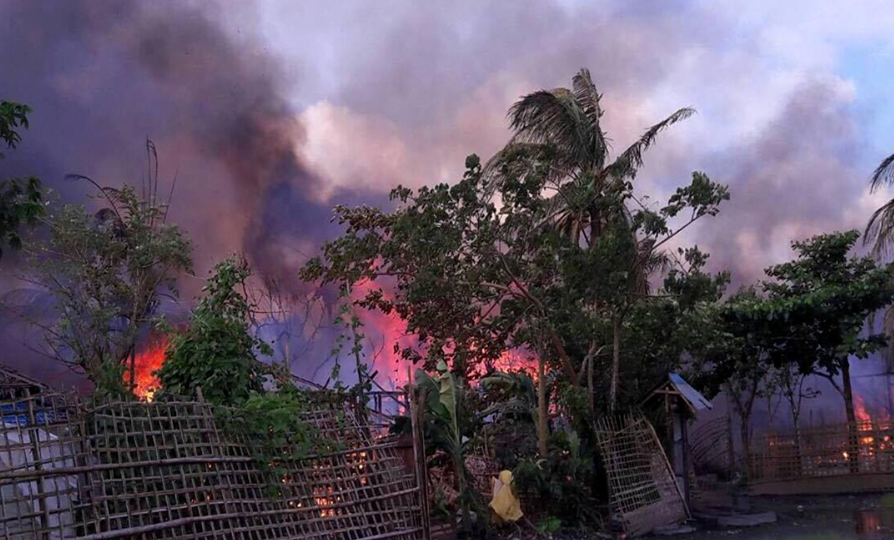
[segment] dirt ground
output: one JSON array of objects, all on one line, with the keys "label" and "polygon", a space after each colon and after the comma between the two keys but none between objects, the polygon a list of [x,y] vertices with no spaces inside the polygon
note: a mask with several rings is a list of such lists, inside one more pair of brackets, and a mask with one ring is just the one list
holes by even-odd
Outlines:
[{"label": "dirt ground", "polygon": [[[894,540],[894,493],[889,494],[786,497],[772,498],[768,497],[748,498],[751,513],[774,511],[777,516],[777,522],[753,527],[740,527],[724,528],[710,522],[695,520],[689,524],[696,528],[696,532],[666,536],[656,535],[645,537],[651,540],[887,540]],[[607,536],[592,533],[564,530],[553,535],[553,540],[599,540]],[[502,537],[508,540],[544,540],[528,529],[511,532],[506,530]]]},{"label": "dirt ground", "polygon": [[777,523],[744,528],[720,528],[704,523],[695,523],[696,533],[665,537],[680,540],[844,540],[869,540],[894,539],[894,507],[890,504],[892,496],[876,495],[856,495],[767,498],[750,498],[752,512],[774,511],[777,515]]}]

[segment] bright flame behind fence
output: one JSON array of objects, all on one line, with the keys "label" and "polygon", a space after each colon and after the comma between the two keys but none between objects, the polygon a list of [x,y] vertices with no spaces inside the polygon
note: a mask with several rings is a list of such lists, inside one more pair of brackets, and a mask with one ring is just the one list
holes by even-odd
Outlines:
[{"label": "bright flame behind fence", "polygon": [[135,376],[134,381],[135,386],[134,391],[139,398],[151,401],[159,386],[159,382],[155,372],[160,369],[165,358],[165,352],[167,344],[164,334],[152,335],[147,343],[136,355],[134,365]]}]

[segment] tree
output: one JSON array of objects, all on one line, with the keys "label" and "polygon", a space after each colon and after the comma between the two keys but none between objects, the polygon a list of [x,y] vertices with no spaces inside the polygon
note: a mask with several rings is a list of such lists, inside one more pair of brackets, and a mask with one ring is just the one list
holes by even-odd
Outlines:
[{"label": "tree", "polygon": [[699,376],[698,382],[711,395],[722,389],[728,397],[729,403],[739,420],[739,438],[743,453],[745,472],[749,474],[751,449],[751,418],[755,402],[763,393],[763,383],[770,368],[771,356],[775,345],[776,336],[762,318],[752,316],[766,307],[766,300],[754,287],[742,288],[714,309],[714,316],[706,319],[708,327],[704,333],[711,336],[702,350],[702,355],[696,359],[696,372]]},{"label": "tree", "polygon": [[[726,190],[697,172],[689,185],[676,191],[667,204],[656,211],[642,209],[632,216],[629,225],[617,224],[620,234],[604,233],[594,250],[574,243],[557,227],[548,224],[550,201],[544,194],[543,178],[530,175],[507,177],[498,190],[502,205],[498,211],[482,178],[482,168],[477,156],[469,156],[464,178],[454,186],[442,184],[415,192],[398,186],[391,195],[400,205],[393,213],[369,207],[336,207],[336,219],[347,228],[344,235],[324,245],[322,256],[310,260],[301,273],[303,278],[350,289],[362,281],[367,294],[356,302],[362,307],[397,313],[407,324],[407,332],[417,338],[417,345],[397,350],[409,361],[422,362],[430,372],[443,361],[458,379],[467,380],[477,364],[487,364],[514,347],[536,352],[541,375],[556,368],[562,375],[560,383],[578,388],[587,357],[594,358],[599,353],[590,348],[593,336],[606,333],[605,310],[593,308],[602,299],[614,299],[621,306],[630,278],[627,264],[630,251],[641,251],[643,242],[655,248],[672,234],[667,221],[689,207],[694,218],[715,213],[717,204],[726,197]],[[546,438],[546,376],[539,376],[538,387],[540,437]],[[674,274],[679,292],[690,290],[682,285],[704,275],[682,271]],[[629,184],[622,185],[613,200],[627,201]]]},{"label": "tree", "polygon": [[850,371],[851,358],[866,358],[887,343],[885,335],[874,331],[867,320],[894,300],[894,286],[890,278],[891,268],[879,266],[870,257],[854,257],[848,256],[860,236],[857,231],[819,235],[792,245],[798,256],[795,260],[768,268],[765,273],[771,279],[763,284],[764,297],[738,302],[735,307],[737,321],[759,334],[768,345],[765,349],[768,362],[780,369],[792,369],[793,362],[800,374],[813,374],[826,379],[842,398],[850,430],[851,448],[849,452],[852,470],[857,470],[857,430]]},{"label": "tree", "polygon": [[473,478],[464,463],[470,438],[465,435],[469,433],[471,415],[465,409],[465,386],[448,369],[443,362],[437,368],[437,377],[432,377],[422,370],[417,370],[415,378],[417,384],[424,392],[423,415],[426,439],[430,444],[430,451],[442,450],[448,457],[456,479],[456,487],[459,494],[462,513],[462,524],[465,534],[469,533],[471,524],[470,510],[480,502],[473,486]]},{"label": "tree", "polygon": [[[856,422],[850,374],[851,357],[866,358],[886,343],[885,335],[865,329],[867,320],[879,310],[889,305],[894,297],[894,290],[890,278],[890,268],[878,266],[871,258],[847,256],[860,236],[857,231],[820,235],[792,245],[799,256],[796,260],[769,268],[766,274],[775,280],[765,285],[771,300],[765,316],[769,318],[781,315],[789,321],[789,337],[781,342],[777,358],[796,358],[803,372],[816,374],[827,379],[843,398],[848,421]],[[839,375],[841,384],[835,380]]]},{"label": "tree", "polygon": [[[45,213],[40,181],[35,177],[11,178],[0,182],[0,256],[3,256],[2,243],[13,249],[20,249],[22,244],[20,229],[22,225],[34,226]],[[28,115],[31,111],[29,106],[7,101],[0,101],[0,138],[6,145],[8,149],[15,149],[22,139],[18,132],[19,128],[29,128]],[[0,161],[5,157],[0,151]]]},{"label": "tree", "polygon": [[[138,334],[153,323],[158,305],[164,296],[174,297],[177,293],[176,280],[179,272],[191,270],[191,247],[189,241],[176,226],[165,223],[166,207],[139,196],[133,188],[126,186],[120,189],[102,188],[101,193],[107,206],[92,215],[82,206],[68,204],[45,218],[50,231],[46,242],[35,246],[31,258],[29,281],[46,289],[53,297],[58,315],[54,323],[44,326],[48,344],[56,358],[87,374],[100,390],[129,395],[134,387],[134,355]],[[124,377],[129,372],[129,384]]]},{"label": "tree", "polygon": [[[693,114],[693,109],[683,108],[646,130],[638,140],[611,161],[607,134],[601,128],[601,97],[587,69],[582,69],[573,79],[573,87],[538,91],[523,97],[509,110],[510,126],[514,134],[508,144],[489,161],[485,170],[485,178],[491,189],[515,178],[534,174],[552,194],[545,216],[569,237],[572,243],[596,250],[608,243],[620,265],[605,307],[597,301],[593,309],[605,309],[611,322],[612,358],[609,400],[611,410],[617,405],[622,335],[625,318],[630,308],[632,295],[642,295],[646,292],[650,272],[665,261],[656,250],[660,245],[656,239],[637,241],[630,210],[624,203],[632,196],[630,183],[643,163],[643,153],[653,144],[661,131]],[[594,333],[588,351],[601,350]],[[688,227],[694,218],[669,236]],[[615,237],[604,242],[606,234]]]},{"label": "tree", "polygon": [[197,387],[202,387],[203,396],[213,403],[231,405],[244,403],[253,393],[262,390],[263,370],[255,355],[259,353],[266,355],[273,354],[270,346],[252,334],[250,318],[251,308],[242,292],[246,281],[250,274],[247,263],[243,260],[228,259],[216,265],[203,291],[205,295],[194,310],[187,331],[170,335],[164,363],[157,374],[164,393],[182,396],[195,396]]},{"label": "tree", "polygon": [[[894,199],[891,199],[872,214],[864,233],[864,244],[873,243],[873,251],[876,256],[886,255],[891,246],[894,239]],[[870,191],[874,192],[886,185],[894,185],[894,153],[883,160],[873,173],[870,183]]]}]

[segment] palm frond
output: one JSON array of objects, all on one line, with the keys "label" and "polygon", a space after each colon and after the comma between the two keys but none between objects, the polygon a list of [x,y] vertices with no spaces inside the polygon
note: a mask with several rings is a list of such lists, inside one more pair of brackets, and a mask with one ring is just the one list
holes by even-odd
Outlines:
[{"label": "palm frond", "polygon": [[608,176],[618,179],[632,177],[638,168],[643,165],[643,152],[651,146],[659,133],[674,124],[688,118],[694,114],[695,110],[691,108],[681,108],[661,122],[651,127],[633,144],[622,153],[618,157],[613,163],[606,167],[605,171]]},{"label": "palm frond", "polygon": [[875,191],[884,184],[894,184],[894,153],[883,160],[879,166],[875,170],[871,179],[871,191]]},{"label": "palm frond", "polygon": [[573,94],[588,122],[590,153],[595,159],[594,165],[596,170],[600,170],[604,165],[604,161],[608,151],[605,135],[601,128],[600,122],[603,112],[600,103],[601,97],[594,84],[588,69],[584,68],[573,78]]},{"label": "palm frond", "polygon": [[894,242],[894,198],[875,211],[872,215],[866,227],[864,234],[864,244],[868,244],[874,241],[872,252],[875,257],[882,257],[887,256]]},{"label": "palm frond", "polygon": [[509,111],[510,126],[514,133],[513,141],[551,145],[566,159],[579,163],[590,161],[588,139],[587,119],[582,109],[575,99],[572,92],[563,87],[549,91],[541,90],[525,96],[511,107]]}]

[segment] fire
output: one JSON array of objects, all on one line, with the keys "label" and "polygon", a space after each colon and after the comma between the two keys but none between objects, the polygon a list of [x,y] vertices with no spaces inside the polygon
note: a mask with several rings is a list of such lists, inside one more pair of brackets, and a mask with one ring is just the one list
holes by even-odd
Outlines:
[{"label": "fire", "polygon": [[872,421],[871,417],[866,410],[864,400],[859,396],[855,396],[854,399],[855,411],[855,415],[858,422],[863,423],[868,423]]},{"label": "fire", "polygon": [[135,385],[134,392],[138,397],[147,401],[152,401],[155,392],[159,386],[159,382],[157,377],[154,372],[160,368],[165,359],[166,341],[164,335],[154,335],[144,347],[136,355],[134,365],[134,381]]},{"label": "fire", "polygon": [[[369,337],[373,350],[366,360],[372,364],[371,371],[378,371],[377,381],[384,387],[390,386],[394,389],[407,382],[406,366],[399,353],[394,351],[394,346],[406,347],[414,344],[415,340],[406,333],[406,324],[395,311],[388,314],[375,310],[360,310],[358,316],[364,327],[363,332]],[[367,281],[357,283],[351,297],[356,300],[366,295],[375,285]],[[392,299],[391,295],[386,293],[386,299]]]}]

